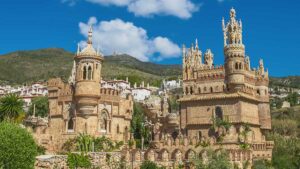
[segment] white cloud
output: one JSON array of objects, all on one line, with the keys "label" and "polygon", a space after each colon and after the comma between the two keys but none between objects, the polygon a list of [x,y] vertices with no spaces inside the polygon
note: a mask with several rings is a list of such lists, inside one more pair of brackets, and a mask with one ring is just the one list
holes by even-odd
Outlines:
[{"label": "white cloud", "polygon": [[180,56],[180,49],[177,44],[176,44],[167,38],[158,36],[158,37],[149,38],[145,29],[136,26],[131,22],[125,22],[120,19],[116,19],[108,21],[104,21],[98,22],[95,17],[91,17],[87,23],[79,22],[80,33],[86,37],[89,29],[89,25],[93,24],[93,40],[95,47],[99,44],[102,52],[106,55],[111,54],[115,52],[125,53],[131,55],[136,58],[143,61],[156,60],[161,60],[167,58],[171,58]]},{"label": "white cloud", "polygon": [[112,5],[121,6],[125,6],[129,4],[132,0],[85,0],[92,3],[94,3],[104,5]]},{"label": "white cloud", "polygon": [[76,5],[77,1],[78,0],[61,0],[62,3],[65,3],[69,5],[69,6],[73,6]]},{"label": "white cloud", "polygon": [[185,19],[192,17],[192,13],[193,13],[199,10],[200,5],[198,5],[194,4],[191,0],[86,0],[86,1],[97,4],[103,5],[107,5],[126,6],[128,10],[128,11],[133,13],[137,16],[150,17],[148,16],[159,15],[170,15]]},{"label": "white cloud", "polygon": [[196,5],[189,0],[141,0],[137,0],[129,4],[128,9],[131,12],[138,16],[143,16],[145,17],[154,15],[158,14],[165,15],[171,15],[176,16],[183,19],[187,19],[191,17],[192,17],[192,13],[198,11],[200,5]]}]

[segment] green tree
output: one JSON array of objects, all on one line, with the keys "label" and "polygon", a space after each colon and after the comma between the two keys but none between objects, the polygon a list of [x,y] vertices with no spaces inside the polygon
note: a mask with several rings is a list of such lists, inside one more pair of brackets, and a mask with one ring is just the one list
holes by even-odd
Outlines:
[{"label": "green tree", "polygon": [[37,146],[32,136],[26,129],[22,128],[16,124],[5,122],[1,122],[0,125],[0,168],[7,169],[33,169],[36,155],[37,155]]},{"label": "green tree", "polygon": [[135,137],[136,144],[138,148],[141,148],[141,138],[144,137],[144,146],[146,147],[149,145],[151,136],[150,133],[150,128],[145,126],[144,124],[145,120],[145,116],[144,115],[145,113],[143,108],[141,104],[139,103],[134,103],[133,109],[134,113],[133,112],[133,117],[131,125],[131,130],[134,134],[134,139]]},{"label": "green tree", "polygon": [[300,148],[300,139],[296,137],[286,137],[281,135],[277,133],[273,133],[268,135],[268,139],[273,140],[274,140],[275,144],[274,149],[273,147],[272,164],[276,169],[299,169],[299,167],[297,167],[299,164],[300,154],[299,156]]},{"label": "green tree", "polygon": [[49,108],[49,106],[48,97],[44,96],[39,96],[41,97],[37,97],[32,99],[32,103],[30,107],[29,106],[28,114],[33,115],[35,110],[35,115],[37,116],[44,117],[48,116]]},{"label": "green tree", "polygon": [[0,99],[0,121],[6,120],[13,121],[19,117],[19,115],[23,113],[24,111],[23,107],[24,103],[24,102],[20,97],[15,94],[8,94],[6,95]]},{"label": "green tree", "polygon": [[298,100],[299,94],[296,92],[292,93],[290,93],[286,98],[287,101],[290,102],[291,106],[294,106],[298,104]]}]

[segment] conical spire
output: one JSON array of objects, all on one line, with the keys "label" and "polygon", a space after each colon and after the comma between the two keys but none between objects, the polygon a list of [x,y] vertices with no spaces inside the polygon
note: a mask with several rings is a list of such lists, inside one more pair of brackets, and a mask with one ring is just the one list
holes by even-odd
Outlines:
[{"label": "conical spire", "polygon": [[80,52],[80,46],[78,42],[77,47],[77,56]]},{"label": "conical spire", "polygon": [[195,44],[195,48],[198,49],[199,49],[198,44],[198,39],[196,37]]},{"label": "conical spire", "polygon": [[93,31],[92,26],[91,24],[89,30],[88,35],[88,39],[87,43],[91,45],[92,45],[92,35]]}]

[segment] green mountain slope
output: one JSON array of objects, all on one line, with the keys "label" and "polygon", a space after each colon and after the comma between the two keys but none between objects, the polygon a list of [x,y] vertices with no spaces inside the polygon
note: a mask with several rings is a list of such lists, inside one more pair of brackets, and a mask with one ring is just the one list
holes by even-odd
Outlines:
[{"label": "green mountain slope", "polygon": [[[36,81],[45,81],[50,78],[55,77],[61,77],[65,80],[69,77],[73,62],[73,54],[63,49],[53,48],[46,49],[27,51],[18,51],[0,56],[0,82],[3,83],[17,84],[28,83]],[[153,85],[159,85],[159,82],[164,78],[177,78],[181,73],[181,65],[163,65],[147,62],[142,62],[129,55],[116,55],[112,56],[106,56],[104,60],[102,75],[103,75],[104,79],[112,79],[116,78],[120,79],[124,79],[128,76],[130,81],[139,83],[143,80],[149,82]]]},{"label": "green mountain slope", "polygon": [[[59,48],[48,48],[50,49],[45,49],[26,51],[19,51],[3,55],[0,55],[0,83],[17,84],[29,83],[37,81],[46,81],[50,78],[55,77],[60,77],[65,80],[67,80],[70,74],[73,62],[73,58],[74,54]],[[106,56],[104,60],[102,75],[107,80],[116,78],[121,79],[128,77],[131,83],[135,82],[139,83],[144,80],[146,83],[148,82],[153,85],[158,86],[163,78],[170,79],[175,79],[181,76],[181,65],[164,65],[147,62],[142,62],[131,56],[124,54],[120,55]],[[274,86],[293,87],[300,88],[300,76],[288,76],[290,77],[274,78],[275,77],[270,78],[270,86]]]}]

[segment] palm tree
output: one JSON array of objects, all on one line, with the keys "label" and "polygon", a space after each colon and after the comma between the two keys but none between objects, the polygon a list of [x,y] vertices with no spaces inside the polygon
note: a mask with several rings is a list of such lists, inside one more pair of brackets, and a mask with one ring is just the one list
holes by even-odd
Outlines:
[{"label": "palm tree", "polygon": [[13,120],[17,118],[20,114],[24,112],[23,106],[24,102],[20,97],[15,94],[8,94],[6,95],[0,99],[0,121],[7,120]]}]

